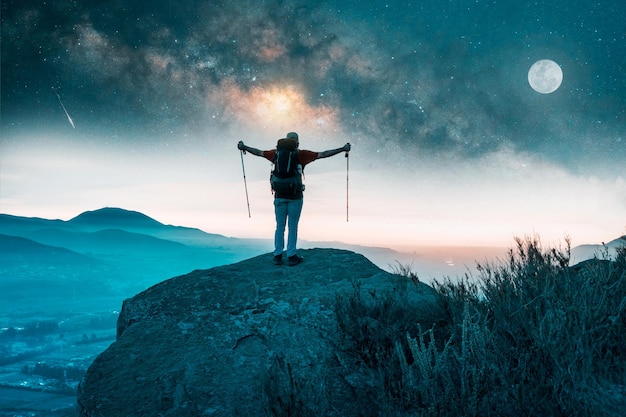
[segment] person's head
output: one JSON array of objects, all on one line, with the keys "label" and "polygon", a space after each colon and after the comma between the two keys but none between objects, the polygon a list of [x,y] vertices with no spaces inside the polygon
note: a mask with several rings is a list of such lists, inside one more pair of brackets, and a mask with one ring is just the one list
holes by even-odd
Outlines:
[{"label": "person's head", "polygon": [[286,138],[296,139],[295,140],[296,142],[299,146],[299,138],[297,133],[295,132],[289,132],[288,134],[287,132]]}]

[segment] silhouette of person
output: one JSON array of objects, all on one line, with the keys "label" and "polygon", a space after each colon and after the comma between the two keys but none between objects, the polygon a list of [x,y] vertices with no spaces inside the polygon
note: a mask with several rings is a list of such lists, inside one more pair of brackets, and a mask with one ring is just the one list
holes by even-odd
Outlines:
[{"label": "silhouette of person", "polygon": [[[285,243],[284,239],[285,229],[288,225],[288,230],[287,249],[286,253],[289,266],[294,266],[302,262],[303,258],[297,254],[297,247],[298,225],[303,205],[303,194],[304,186],[300,190],[294,193],[286,193],[274,192],[274,201],[276,224],[274,239],[273,263],[281,266],[283,262],[282,257]],[[338,154],[342,152],[349,152],[351,148],[350,144],[346,143],[343,147],[319,152],[307,150],[299,150],[299,138],[297,132],[289,132],[285,138],[295,140],[295,145],[298,150],[299,176],[306,165],[318,159],[330,157]],[[238,149],[256,156],[263,157],[273,163],[277,152],[277,149],[263,151],[246,145],[241,140],[238,144]]]}]

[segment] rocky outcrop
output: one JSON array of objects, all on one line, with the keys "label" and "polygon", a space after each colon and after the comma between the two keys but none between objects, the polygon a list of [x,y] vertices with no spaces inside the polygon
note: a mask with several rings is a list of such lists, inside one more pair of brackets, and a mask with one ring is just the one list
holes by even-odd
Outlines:
[{"label": "rocky outcrop", "polygon": [[[375,297],[407,284],[408,279],[384,272],[362,256],[348,251],[329,249],[301,251],[305,258],[304,263],[294,267],[271,265],[271,255],[265,255],[231,265],[198,271],[162,282],[124,302],[118,321],[117,340],[93,362],[79,388],[78,400],[81,417],[144,416],[244,416],[249,417],[286,414],[299,397],[323,396],[329,415],[346,416],[359,415],[355,405],[363,394],[358,387],[368,382],[360,380],[356,369],[344,360],[338,350],[339,333],[334,308],[337,295],[350,295],[357,284],[368,297]],[[435,302],[433,290],[423,283],[409,291],[411,302],[427,305]]]}]

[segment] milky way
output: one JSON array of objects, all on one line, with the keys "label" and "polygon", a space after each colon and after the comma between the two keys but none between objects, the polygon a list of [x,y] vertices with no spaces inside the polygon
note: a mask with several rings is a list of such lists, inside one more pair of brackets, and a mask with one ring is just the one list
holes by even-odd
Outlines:
[{"label": "milky way", "polygon": [[[559,6],[558,2],[537,6],[518,5],[514,2],[415,2],[391,2],[377,6],[365,6],[358,2],[234,2],[186,1],[114,2],[63,1],[37,6],[11,1],[3,2],[2,95],[3,128],[15,123],[23,125],[32,117],[52,118],[50,87],[57,88],[87,122],[144,129],[153,134],[183,129],[201,130],[209,125],[227,126],[244,119],[254,95],[288,84],[300,92],[306,105],[320,122],[336,122],[353,132],[384,143],[389,140],[426,151],[458,152],[467,156],[484,154],[509,143],[522,150],[558,152],[551,141],[568,140],[607,157],[615,156],[618,129],[626,119],[623,102],[626,90],[623,74],[626,55],[623,22],[625,6],[606,1],[587,6]],[[534,60],[547,54],[560,63],[566,74],[563,90],[551,97],[536,97],[520,77]],[[587,144],[589,135],[601,143]],[[577,130],[573,138],[565,129]]]},{"label": "milky way", "polygon": [[[512,164],[518,167],[534,162],[556,166],[575,176],[599,175],[613,180],[624,176],[623,163],[626,158],[626,32],[626,6],[614,1],[576,2],[560,0],[533,3],[510,1],[396,1],[367,3],[362,1],[135,1],[56,1],[43,4],[9,0],[2,2],[2,139],[6,147],[51,136],[97,149],[104,144],[129,149],[178,145],[200,150],[208,137],[214,149],[231,149],[234,138],[256,132],[269,143],[288,130],[298,130],[321,147],[352,141],[361,151],[380,159],[368,161],[370,167],[391,166],[407,172],[445,160],[451,170],[474,164]],[[538,94],[527,84],[527,70],[538,59],[553,59],[564,71],[563,85],[552,94]],[[76,132],[67,132],[68,123],[55,95],[57,91],[76,125]]]}]

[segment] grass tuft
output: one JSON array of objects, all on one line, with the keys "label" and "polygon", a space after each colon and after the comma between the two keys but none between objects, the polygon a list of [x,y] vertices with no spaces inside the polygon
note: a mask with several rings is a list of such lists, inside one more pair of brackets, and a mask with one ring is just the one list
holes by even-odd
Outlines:
[{"label": "grass tuft", "polygon": [[[572,416],[616,417],[626,415],[626,248],[619,248],[614,259],[595,257],[570,268],[570,243],[567,238],[565,248],[543,248],[538,237],[515,238],[515,248],[509,251],[504,261],[479,264],[477,277],[467,275],[459,281],[443,280],[433,284],[438,300],[436,304],[423,305],[409,302],[408,292],[416,285],[398,285],[392,293],[384,294],[363,290],[356,281],[352,295],[336,297],[335,311],[341,336],[337,343],[337,358],[351,375],[356,399],[354,404],[342,405],[355,415],[380,416]],[[296,408],[316,413],[324,409],[341,409],[341,405],[325,404],[318,396],[313,407],[302,407],[308,401],[299,399]],[[280,411],[272,415],[294,415],[291,397],[282,395]],[[418,283],[417,276],[406,266],[397,269],[409,282]],[[291,381],[291,391],[298,387]],[[270,391],[281,392],[277,386]]]}]

